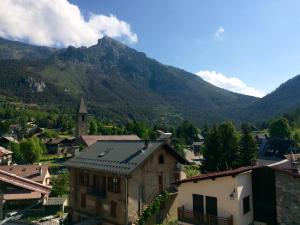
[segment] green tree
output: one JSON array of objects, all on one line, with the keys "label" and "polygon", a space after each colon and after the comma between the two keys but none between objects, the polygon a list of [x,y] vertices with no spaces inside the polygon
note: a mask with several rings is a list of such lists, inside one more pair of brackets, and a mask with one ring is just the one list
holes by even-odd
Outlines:
[{"label": "green tree", "polygon": [[2,135],[7,133],[9,130],[9,123],[5,121],[6,122],[0,122],[0,136],[2,136]]},{"label": "green tree", "polygon": [[225,169],[234,168],[238,166],[238,159],[239,141],[239,137],[237,132],[233,124],[229,122],[225,122],[220,125],[218,129],[219,131],[219,142],[221,147],[220,152],[224,153],[224,160],[221,165],[221,170]]},{"label": "green tree", "polygon": [[55,138],[59,136],[58,132],[57,132],[53,130],[45,130],[43,133],[44,137],[49,138]]},{"label": "green tree", "polygon": [[226,122],[221,124],[217,127],[213,127],[209,132],[205,140],[205,146],[203,155],[205,160],[204,162],[203,169],[205,172],[210,171],[220,171],[225,170],[231,168],[235,168],[239,165],[238,161],[239,139],[238,133],[232,123]]},{"label": "green tree", "polygon": [[67,172],[65,172],[60,174],[55,177],[53,177],[52,182],[52,190],[51,194],[54,196],[64,196],[69,194],[69,173]]},{"label": "green tree", "polygon": [[23,158],[23,157],[20,150],[20,145],[18,143],[10,142],[9,147],[9,149],[13,152],[12,156],[13,162],[17,163],[18,164],[22,163],[24,161]]},{"label": "green tree", "polygon": [[97,122],[95,120],[91,120],[89,124],[89,134],[94,135],[98,133],[98,129]]},{"label": "green tree", "polygon": [[200,175],[200,170],[199,166],[195,165],[191,164],[193,165],[188,165],[184,167],[184,171],[188,179],[189,178],[193,177],[199,175]]},{"label": "green tree", "polygon": [[20,150],[23,157],[22,158],[29,163],[39,162],[40,159],[45,150],[45,146],[44,145],[38,138],[34,137],[33,137],[31,138],[30,138],[21,142],[20,145]]},{"label": "green tree", "polygon": [[220,152],[221,147],[220,146],[220,141],[218,129],[215,125],[211,130],[208,131],[207,136],[205,140],[205,147],[203,153],[204,160],[203,169],[205,172],[212,171],[216,171],[221,169],[221,165],[223,160],[224,160],[224,152]]},{"label": "green tree", "polygon": [[292,130],[288,120],[285,118],[280,118],[275,120],[270,123],[269,128],[270,137],[273,138],[285,138],[289,139],[291,136],[291,132]]},{"label": "green tree", "polygon": [[249,125],[247,124],[242,124],[241,128],[242,134],[242,136],[240,141],[239,158],[239,162],[240,166],[246,166],[251,165],[252,161],[256,159],[257,155],[257,144],[252,134],[251,133],[251,129]]}]

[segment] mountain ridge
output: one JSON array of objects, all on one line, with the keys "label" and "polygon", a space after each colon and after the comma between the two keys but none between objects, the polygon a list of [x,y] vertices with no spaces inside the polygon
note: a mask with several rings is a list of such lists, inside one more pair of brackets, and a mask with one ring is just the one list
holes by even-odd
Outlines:
[{"label": "mountain ridge", "polygon": [[[125,121],[129,119],[142,120],[155,123],[177,123],[187,118],[199,125],[206,123],[215,123],[227,120],[238,122],[245,120],[258,120],[263,119],[254,117],[250,111],[258,112],[260,104],[265,105],[269,101],[267,96],[261,99],[232,92],[215,86],[205,81],[197,75],[178,68],[160,63],[154,59],[148,58],[146,54],[135,50],[109,37],[102,37],[94,46],[77,48],[70,46],[63,49],[58,49],[12,42],[0,38],[0,49],[7,49],[4,57],[0,53],[0,79],[4,82],[0,83],[0,94],[15,97],[26,102],[34,101],[44,104],[64,104],[69,107],[75,104],[81,96],[85,97],[91,113],[106,119],[111,119],[119,121]],[[264,118],[268,116],[264,114]]]}]

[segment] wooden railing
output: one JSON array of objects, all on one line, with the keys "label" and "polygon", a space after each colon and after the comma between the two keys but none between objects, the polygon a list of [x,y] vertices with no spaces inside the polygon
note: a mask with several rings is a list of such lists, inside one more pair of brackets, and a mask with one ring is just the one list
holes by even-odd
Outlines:
[{"label": "wooden railing", "polygon": [[203,214],[196,212],[184,209],[184,206],[178,208],[178,220],[182,222],[191,223],[189,224],[206,225],[233,225],[233,218],[232,216],[225,218],[227,217],[218,217],[213,215]]}]

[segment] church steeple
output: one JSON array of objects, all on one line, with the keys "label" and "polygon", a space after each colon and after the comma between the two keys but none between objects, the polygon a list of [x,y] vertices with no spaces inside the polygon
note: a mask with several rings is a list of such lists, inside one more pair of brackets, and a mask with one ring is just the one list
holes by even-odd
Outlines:
[{"label": "church steeple", "polygon": [[77,114],[77,123],[76,136],[79,137],[82,135],[86,135],[88,130],[87,117],[88,114],[87,109],[85,105],[84,100],[82,97],[81,99]]}]

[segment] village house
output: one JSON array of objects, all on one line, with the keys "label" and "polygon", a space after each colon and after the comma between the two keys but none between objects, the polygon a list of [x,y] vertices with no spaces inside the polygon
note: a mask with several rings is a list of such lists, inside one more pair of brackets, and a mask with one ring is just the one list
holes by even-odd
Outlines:
[{"label": "village house", "polygon": [[0,138],[0,146],[4,147],[4,148],[8,149],[10,148],[10,144],[13,143],[19,144],[18,140],[16,139],[12,136],[3,136],[1,137]]},{"label": "village house", "polygon": [[47,166],[25,165],[19,166],[18,164],[13,166],[0,166],[0,188],[2,195],[1,200],[3,201],[0,203],[1,207],[0,217],[3,218],[3,215],[8,212],[23,209],[39,201],[43,202],[49,194],[52,188],[49,185],[49,174]]},{"label": "village house", "polygon": [[47,138],[43,139],[43,142],[46,147],[48,155],[49,154],[65,154],[72,151],[73,148],[75,148],[75,138],[58,137],[56,138]]},{"label": "village house", "polygon": [[251,172],[254,167],[242,167],[237,169],[205,174],[188,179],[177,181],[175,183],[178,187],[178,195],[176,201],[178,208],[178,219],[181,224],[205,224],[214,225],[218,224],[229,225],[248,225],[253,222],[252,187],[252,176]]},{"label": "village house", "polygon": [[267,166],[258,168],[253,171],[253,194],[254,216],[254,221],[258,224],[268,225],[277,224],[299,224],[300,218],[299,209],[300,211],[300,155],[295,155],[296,159],[293,155],[287,159],[271,164]]},{"label": "village house", "polygon": [[3,147],[0,146],[0,165],[10,165],[12,162],[12,152]]},{"label": "village house", "polygon": [[78,140],[78,145],[80,145],[83,147],[88,147],[94,144],[99,141],[131,141],[140,140],[140,138],[136,135],[88,135],[88,112],[83,98],[81,98],[80,104],[77,113],[77,117],[76,126],[77,124],[76,131],[76,136]]},{"label": "village house", "polygon": [[271,164],[275,162],[278,162],[284,159],[286,154],[290,154],[291,152],[296,153],[300,153],[300,150],[296,143],[292,140],[285,139],[271,138],[267,138],[263,139],[259,147],[258,154],[258,163],[261,164]]},{"label": "village house", "polygon": [[175,152],[169,145],[162,141],[145,142],[143,141],[100,141],[89,147],[76,156],[65,163],[70,172],[70,213],[74,222],[98,218],[100,224],[127,224],[135,222],[146,206],[160,193],[165,190],[171,190],[170,183],[183,177],[182,176],[179,164],[184,164],[188,162]]}]

